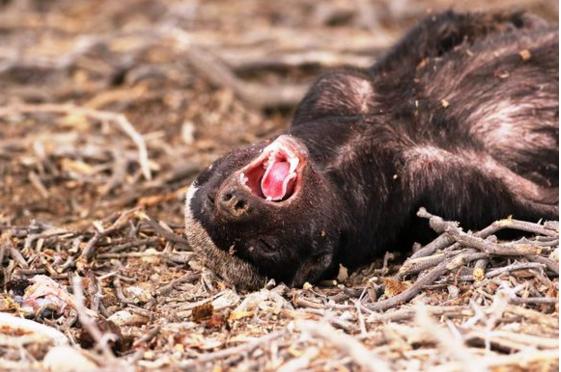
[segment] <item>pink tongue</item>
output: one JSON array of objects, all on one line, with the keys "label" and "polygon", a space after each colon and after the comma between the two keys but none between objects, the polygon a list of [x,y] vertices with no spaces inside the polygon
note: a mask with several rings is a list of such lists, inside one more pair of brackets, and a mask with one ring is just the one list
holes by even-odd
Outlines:
[{"label": "pink tongue", "polygon": [[[282,200],[285,196],[285,191],[283,191],[283,185],[284,181],[289,174],[290,166],[289,162],[275,162],[270,168],[265,176],[262,180],[261,185],[261,190],[265,197],[274,200]],[[292,179],[287,186],[286,194],[289,194],[293,181]]]}]

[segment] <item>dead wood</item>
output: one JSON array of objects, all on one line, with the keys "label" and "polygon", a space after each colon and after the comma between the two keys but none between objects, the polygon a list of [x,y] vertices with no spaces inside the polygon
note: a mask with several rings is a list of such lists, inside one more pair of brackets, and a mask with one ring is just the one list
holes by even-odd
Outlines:
[{"label": "dead wood", "polygon": [[[487,265],[488,259],[494,256],[519,256],[526,257],[532,261],[540,260],[544,263],[517,263],[490,271],[484,276],[489,279],[507,272],[523,269],[549,267],[553,271],[558,273],[555,263],[550,259],[539,255],[542,251],[541,247],[528,243],[519,243],[515,242],[500,244],[488,239],[484,240],[480,237],[486,237],[502,228],[507,227],[529,232],[539,232],[547,236],[555,236],[555,230],[546,228],[540,225],[522,221],[500,220],[479,232],[472,234],[463,232],[456,222],[446,221],[429,213],[422,207],[417,214],[421,217],[428,218],[431,227],[437,232],[443,233],[432,242],[418,251],[404,263],[395,277],[399,280],[407,275],[421,272],[430,269],[427,273],[419,277],[414,284],[400,293],[385,300],[375,302],[367,307],[374,311],[386,310],[408,301],[417,295],[422,289],[450,271],[466,265],[473,261],[477,261],[473,272],[478,266]],[[462,246],[465,248],[458,250],[451,250],[453,246],[458,247]],[[467,280],[474,280],[476,276],[467,276]],[[480,281],[483,274],[480,272],[476,272]],[[441,253],[434,253],[437,249],[445,251]],[[476,253],[473,248],[480,251]]]},{"label": "dead wood", "polygon": [[272,87],[267,87],[245,82],[235,76],[233,72],[221,61],[209,52],[197,47],[190,45],[186,51],[187,61],[202,75],[215,86],[229,88],[241,99],[247,103],[259,109],[279,107],[293,107],[303,98],[305,93],[309,87],[307,84],[303,85],[279,85]]}]

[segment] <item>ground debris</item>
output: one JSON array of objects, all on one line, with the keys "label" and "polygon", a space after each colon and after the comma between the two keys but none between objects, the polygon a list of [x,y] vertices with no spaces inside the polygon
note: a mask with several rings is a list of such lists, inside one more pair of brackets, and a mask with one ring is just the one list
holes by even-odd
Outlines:
[{"label": "ground debris", "polygon": [[[347,284],[309,285],[301,289],[268,283],[263,289],[250,293],[241,293],[204,269],[192,254],[187,262],[177,263],[170,258],[183,252],[180,241],[164,239],[147,219],[160,223],[148,215],[123,212],[83,230],[51,230],[47,227],[19,226],[9,227],[14,247],[20,251],[26,266],[11,256],[5,256],[5,262],[11,269],[7,278],[10,290],[2,295],[5,302],[13,301],[4,309],[16,316],[23,314],[36,320],[34,324],[60,332],[60,337],[77,340],[83,349],[75,350],[77,360],[84,357],[99,366],[114,366],[127,361],[131,352],[136,353],[135,361],[137,368],[174,366],[205,368],[217,362],[224,366],[272,366],[280,368],[323,368],[329,366],[367,366],[373,360],[380,361],[374,370],[390,370],[415,365],[420,369],[437,367],[459,369],[469,361],[483,368],[501,368],[523,363],[537,367],[557,366],[558,330],[558,276],[551,268],[559,263],[551,254],[558,249],[558,231],[556,225],[514,221],[498,221],[479,232],[463,232],[458,224],[440,219],[435,226],[444,233],[434,241],[444,241],[443,234],[453,238],[425,256],[433,242],[417,250],[419,256],[401,260],[381,258],[368,267],[355,273]],[[22,343],[5,327],[0,330],[14,340],[0,345],[14,363],[25,363],[13,352],[23,347],[41,360],[55,344],[32,338]],[[485,235],[515,226],[532,233],[515,241],[488,240]],[[88,241],[101,232],[92,260],[77,267],[66,263],[82,254],[89,244],[75,244]],[[56,303],[52,311],[24,312],[22,298],[31,294],[38,300]],[[66,258],[58,259],[50,252],[53,245],[77,249]],[[522,246],[540,247],[540,253],[523,249],[516,255],[504,254],[507,249],[518,249]],[[122,214],[127,216],[127,224],[110,229]],[[160,257],[158,261],[143,262],[144,254]],[[431,219],[439,218],[422,209],[418,215]],[[57,363],[55,351],[44,363]],[[170,228],[169,234],[180,234],[180,227]],[[473,275],[476,266],[483,271],[480,277]],[[486,265],[478,264],[482,256],[487,260]],[[104,353],[111,355],[109,359],[101,358]]]}]

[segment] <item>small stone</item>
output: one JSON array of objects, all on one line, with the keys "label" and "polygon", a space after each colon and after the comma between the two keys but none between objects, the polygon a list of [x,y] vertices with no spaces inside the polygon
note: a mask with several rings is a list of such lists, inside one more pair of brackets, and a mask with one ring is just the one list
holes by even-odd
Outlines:
[{"label": "small stone", "polygon": [[149,319],[140,315],[135,313],[131,313],[130,311],[126,310],[122,310],[116,312],[110,316],[107,320],[112,322],[116,325],[120,327],[125,326],[133,326],[142,325],[147,323]]},{"label": "small stone", "polygon": [[78,350],[69,346],[56,346],[49,350],[42,361],[43,367],[47,370],[62,372],[69,371],[90,371],[97,370],[98,366],[92,361],[85,356]]},{"label": "small stone", "polygon": [[33,320],[23,318],[7,313],[0,312],[0,339],[6,335],[8,335],[16,341],[17,337],[33,337],[35,343],[45,343],[52,344],[56,346],[62,346],[68,344],[67,336],[55,328],[37,322]]},{"label": "small stone", "polygon": [[147,283],[140,283],[135,286],[131,286],[124,288],[125,295],[131,300],[138,304],[139,303],[146,303],[152,299],[153,297],[151,293],[151,285]]},{"label": "small stone", "polygon": [[155,248],[149,248],[144,251],[145,255],[141,257],[141,261],[150,264],[157,264],[161,261],[159,253]]}]

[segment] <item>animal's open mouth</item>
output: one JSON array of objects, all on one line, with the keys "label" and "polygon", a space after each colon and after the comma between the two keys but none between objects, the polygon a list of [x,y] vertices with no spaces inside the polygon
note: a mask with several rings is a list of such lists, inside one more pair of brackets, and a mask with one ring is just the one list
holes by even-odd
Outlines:
[{"label": "animal's open mouth", "polygon": [[287,200],[298,191],[299,185],[302,181],[302,171],[307,159],[307,153],[303,146],[291,137],[286,135],[282,135],[264,149],[261,154],[252,162],[242,170],[240,175],[241,183],[247,186],[251,191],[255,195],[266,200],[275,202]]}]

